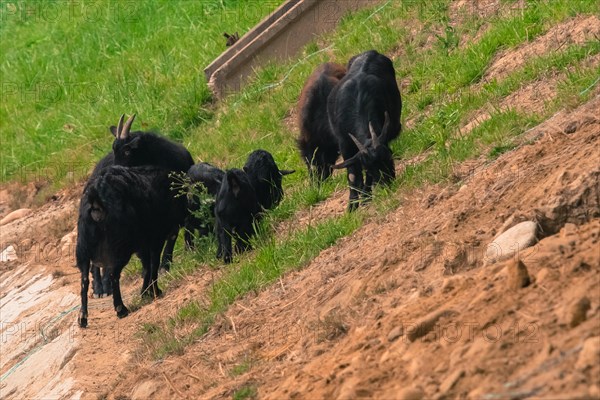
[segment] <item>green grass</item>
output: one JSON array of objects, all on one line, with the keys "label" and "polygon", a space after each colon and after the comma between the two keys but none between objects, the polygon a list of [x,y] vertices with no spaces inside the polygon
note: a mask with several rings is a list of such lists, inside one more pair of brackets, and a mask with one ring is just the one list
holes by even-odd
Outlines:
[{"label": "green grass", "polygon": [[253,386],[245,386],[235,391],[232,396],[233,400],[237,400],[252,399],[257,398],[258,394],[257,389]]},{"label": "green grass", "polygon": [[[78,1],[24,0],[0,3],[0,70],[2,86],[2,105],[0,109],[0,129],[2,136],[0,151],[3,166],[1,180],[28,179],[35,173],[63,184],[83,178],[93,164],[110,149],[111,139],[107,127],[114,124],[122,113],[138,112],[138,128],[158,130],[189,145],[191,129],[212,119],[211,96],[202,71],[225,47],[224,31],[244,33],[284,1],[230,0],[173,1],[140,0],[123,2],[86,0]],[[46,168],[54,173],[49,177]]]}]

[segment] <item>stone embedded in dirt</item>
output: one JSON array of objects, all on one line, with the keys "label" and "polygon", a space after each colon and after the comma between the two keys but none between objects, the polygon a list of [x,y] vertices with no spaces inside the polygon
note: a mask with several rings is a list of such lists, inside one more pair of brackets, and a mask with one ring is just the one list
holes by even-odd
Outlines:
[{"label": "stone embedded in dirt", "polygon": [[570,316],[569,327],[573,328],[579,325],[587,319],[587,312],[591,307],[590,300],[586,297],[582,297],[578,302],[574,304],[571,310]]},{"label": "stone embedded in dirt", "polygon": [[459,369],[450,374],[440,385],[439,389],[442,394],[445,394],[451,390],[461,378],[465,375],[465,371],[461,369]]},{"label": "stone embedded in dirt", "polygon": [[595,384],[591,386],[590,386],[588,390],[588,394],[592,399],[596,399],[600,398],[600,386],[599,386]]},{"label": "stone embedded in dirt", "polygon": [[510,289],[514,290],[518,290],[525,287],[529,286],[531,282],[527,269],[524,263],[519,259],[517,260],[512,260],[507,267],[508,279],[508,284]]},{"label": "stone embedded in dirt", "polygon": [[420,388],[414,388],[410,387],[412,388],[408,388],[401,390],[398,394],[397,398],[400,400],[420,400],[424,398],[425,396],[423,392]]},{"label": "stone embedded in dirt", "polygon": [[488,263],[492,263],[506,259],[523,250],[533,245],[537,242],[537,224],[532,221],[525,221],[514,226],[498,236],[487,246],[485,257],[485,261]]},{"label": "stone embedded in dirt", "polygon": [[390,331],[387,338],[389,342],[393,342],[394,341],[399,337],[403,335],[403,326],[397,326]]},{"label": "stone embedded in dirt", "polygon": [[11,245],[10,245],[0,253],[0,262],[7,262],[17,260],[18,258],[15,248]]},{"label": "stone embedded in dirt", "polygon": [[566,223],[560,231],[560,237],[563,238],[577,234],[577,229],[578,231],[577,225],[576,225],[572,223]]},{"label": "stone embedded in dirt", "polygon": [[21,219],[28,215],[32,212],[32,210],[27,208],[24,208],[13,211],[0,220],[0,226],[2,226],[12,222],[16,220]]},{"label": "stone embedded in dirt", "polygon": [[566,125],[564,129],[564,133],[566,134],[570,134],[574,133],[578,129],[578,125],[579,125],[577,121],[572,121]]},{"label": "stone embedded in dirt", "polygon": [[582,348],[579,354],[575,367],[580,370],[584,370],[588,368],[600,365],[600,336],[595,336],[586,339],[583,344]]},{"label": "stone embedded in dirt", "polygon": [[437,322],[440,318],[453,316],[459,314],[455,311],[451,310],[443,310],[441,311],[434,312],[407,327],[407,338],[412,342],[419,338],[424,336],[432,330],[434,329]]},{"label": "stone embedded in dirt", "polygon": [[541,283],[547,279],[549,279],[548,278],[550,274],[550,270],[547,268],[543,268],[537,273],[536,277],[536,281],[537,283]]},{"label": "stone embedded in dirt", "polygon": [[160,386],[157,382],[153,381],[145,381],[139,385],[135,388],[131,397],[132,400],[143,400],[151,398],[158,390]]}]

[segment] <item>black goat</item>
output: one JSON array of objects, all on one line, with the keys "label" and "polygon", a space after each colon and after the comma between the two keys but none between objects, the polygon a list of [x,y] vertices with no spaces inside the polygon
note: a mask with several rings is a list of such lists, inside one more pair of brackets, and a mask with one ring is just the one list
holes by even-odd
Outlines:
[{"label": "black goat", "polygon": [[162,295],[157,283],[161,251],[167,238],[174,228],[182,224],[186,214],[186,198],[176,195],[171,189],[172,180],[167,169],[147,166],[126,168],[121,166],[110,166],[101,171],[95,180],[90,181],[84,192],[80,203],[76,252],[77,265],[81,272],[81,309],[78,321],[81,327],[86,327],[88,315],[87,298],[90,264],[103,267],[110,277],[113,288],[113,304],[119,318],[127,316],[129,312],[123,303],[120,291],[119,281],[121,272],[135,252],[142,261],[144,278],[141,295],[156,297]]},{"label": "black goat", "polygon": [[[109,274],[102,274],[100,268],[92,264],[91,269],[93,280],[93,293],[94,297],[102,297],[112,295],[112,286]],[[86,192],[88,188],[99,176],[102,171],[111,166],[114,165],[114,153],[110,152],[97,163],[87,181],[82,194]],[[82,211],[83,203],[80,203],[80,208],[79,212],[81,215]]]},{"label": "black goat", "polygon": [[[375,51],[371,50],[353,57],[349,63],[347,74],[332,91],[328,99],[328,116],[333,131],[339,143],[344,162],[333,168],[347,168],[350,189],[349,210],[354,210],[358,205],[360,192],[367,199],[370,195],[372,185],[378,183],[386,184],[396,177],[393,159],[388,143],[399,135],[401,129],[400,118],[402,104],[399,90],[396,82],[393,64],[389,58]],[[363,168],[367,174],[363,182]]]},{"label": "black goat", "polygon": [[333,89],[346,74],[346,67],[333,63],[323,63],[308,78],[302,90],[298,104],[298,123],[300,134],[297,140],[297,145],[301,155],[307,166],[311,176],[321,180],[328,178],[339,155],[339,147],[336,138],[331,129],[327,112],[327,99]]},{"label": "black goat", "polygon": [[[110,126],[111,131],[115,137],[113,144],[114,161],[115,165],[130,166],[152,165],[164,168],[170,171],[185,174],[194,163],[192,156],[184,146],[154,133],[148,132],[130,132],[135,117],[133,113],[123,126],[124,115],[120,117],[118,127]],[[161,268],[169,270],[173,255],[174,246],[180,229],[175,227],[170,235],[164,250]]]},{"label": "black goat", "polygon": [[[218,168],[206,162],[201,162],[194,165],[188,170],[187,175],[192,183],[202,185],[205,189],[208,195],[216,198],[220,188],[225,172]],[[197,230],[199,236],[207,236],[213,229],[212,225],[207,221],[203,221],[194,215],[201,207],[199,200],[192,195],[188,202],[188,207],[191,213],[186,217],[185,224],[185,242],[188,249],[193,249],[193,236]],[[214,203],[211,209],[214,217]]]},{"label": "black goat", "polygon": [[249,248],[249,240],[254,232],[254,224],[260,217],[261,208],[254,189],[246,172],[239,169],[231,169],[226,171],[216,199],[215,210],[215,221],[218,244],[217,258],[223,258],[225,263],[230,263],[232,259],[232,239],[236,239],[236,250],[241,253]]},{"label": "black goat", "polygon": [[255,190],[256,196],[261,207],[265,209],[272,209],[280,203],[283,197],[282,180],[282,176],[296,172],[293,170],[280,170],[274,160],[273,156],[266,150],[259,149],[252,152],[248,157],[243,169],[247,174],[251,184]]}]

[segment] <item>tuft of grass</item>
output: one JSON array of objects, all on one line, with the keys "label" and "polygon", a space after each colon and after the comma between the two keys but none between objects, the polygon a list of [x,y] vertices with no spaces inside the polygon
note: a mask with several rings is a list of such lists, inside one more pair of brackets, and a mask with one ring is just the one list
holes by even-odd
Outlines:
[{"label": "tuft of grass", "polygon": [[235,391],[232,396],[233,400],[238,400],[253,399],[257,398],[258,394],[257,390],[255,386],[245,386]]}]

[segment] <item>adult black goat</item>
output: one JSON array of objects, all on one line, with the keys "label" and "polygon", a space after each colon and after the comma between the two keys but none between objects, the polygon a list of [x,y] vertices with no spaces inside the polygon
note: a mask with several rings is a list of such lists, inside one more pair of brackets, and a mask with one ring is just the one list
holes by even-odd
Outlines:
[{"label": "adult black goat", "polygon": [[346,67],[333,63],[324,63],[317,67],[307,80],[302,90],[298,103],[298,123],[300,134],[297,140],[297,145],[301,155],[307,166],[311,177],[323,180],[330,176],[334,165],[339,155],[339,147],[336,138],[331,129],[327,112],[327,99],[333,89],[346,74]]},{"label": "adult black goat", "polygon": [[[391,59],[373,50],[354,56],[349,62],[347,74],[332,91],[328,99],[328,116],[333,131],[339,143],[344,162],[333,167],[336,168],[347,168],[348,180],[350,188],[349,211],[354,210],[358,205],[360,192],[367,199],[374,183],[388,183],[396,177],[393,159],[388,143],[399,135],[401,128],[400,119],[402,103],[395,77],[394,68]],[[367,174],[363,181],[363,168]]]},{"label": "adult black goat", "polygon": [[[111,126],[111,131],[115,137],[113,144],[114,165],[131,166],[151,165],[161,167],[173,172],[186,173],[194,163],[192,156],[184,146],[152,132],[130,132],[136,114],[132,114],[123,126],[124,114],[120,119],[117,127]],[[174,247],[180,227],[176,227],[170,235],[164,250],[161,268],[169,271],[172,260]]]},{"label": "adult black goat", "polygon": [[120,274],[135,252],[142,261],[144,278],[142,288],[142,295],[154,297],[161,295],[157,282],[161,251],[167,238],[174,228],[182,224],[187,211],[185,197],[176,195],[171,189],[173,180],[169,175],[169,171],[163,168],[147,166],[135,167],[110,166],[100,171],[99,175],[87,185],[80,202],[76,256],[77,265],[81,272],[81,309],[78,321],[81,327],[86,327],[88,322],[87,294],[89,285],[89,272],[91,264],[103,267],[110,277],[113,291],[113,302],[117,316],[121,318],[127,316],[129,312],[123,303],[119,284]]}]

